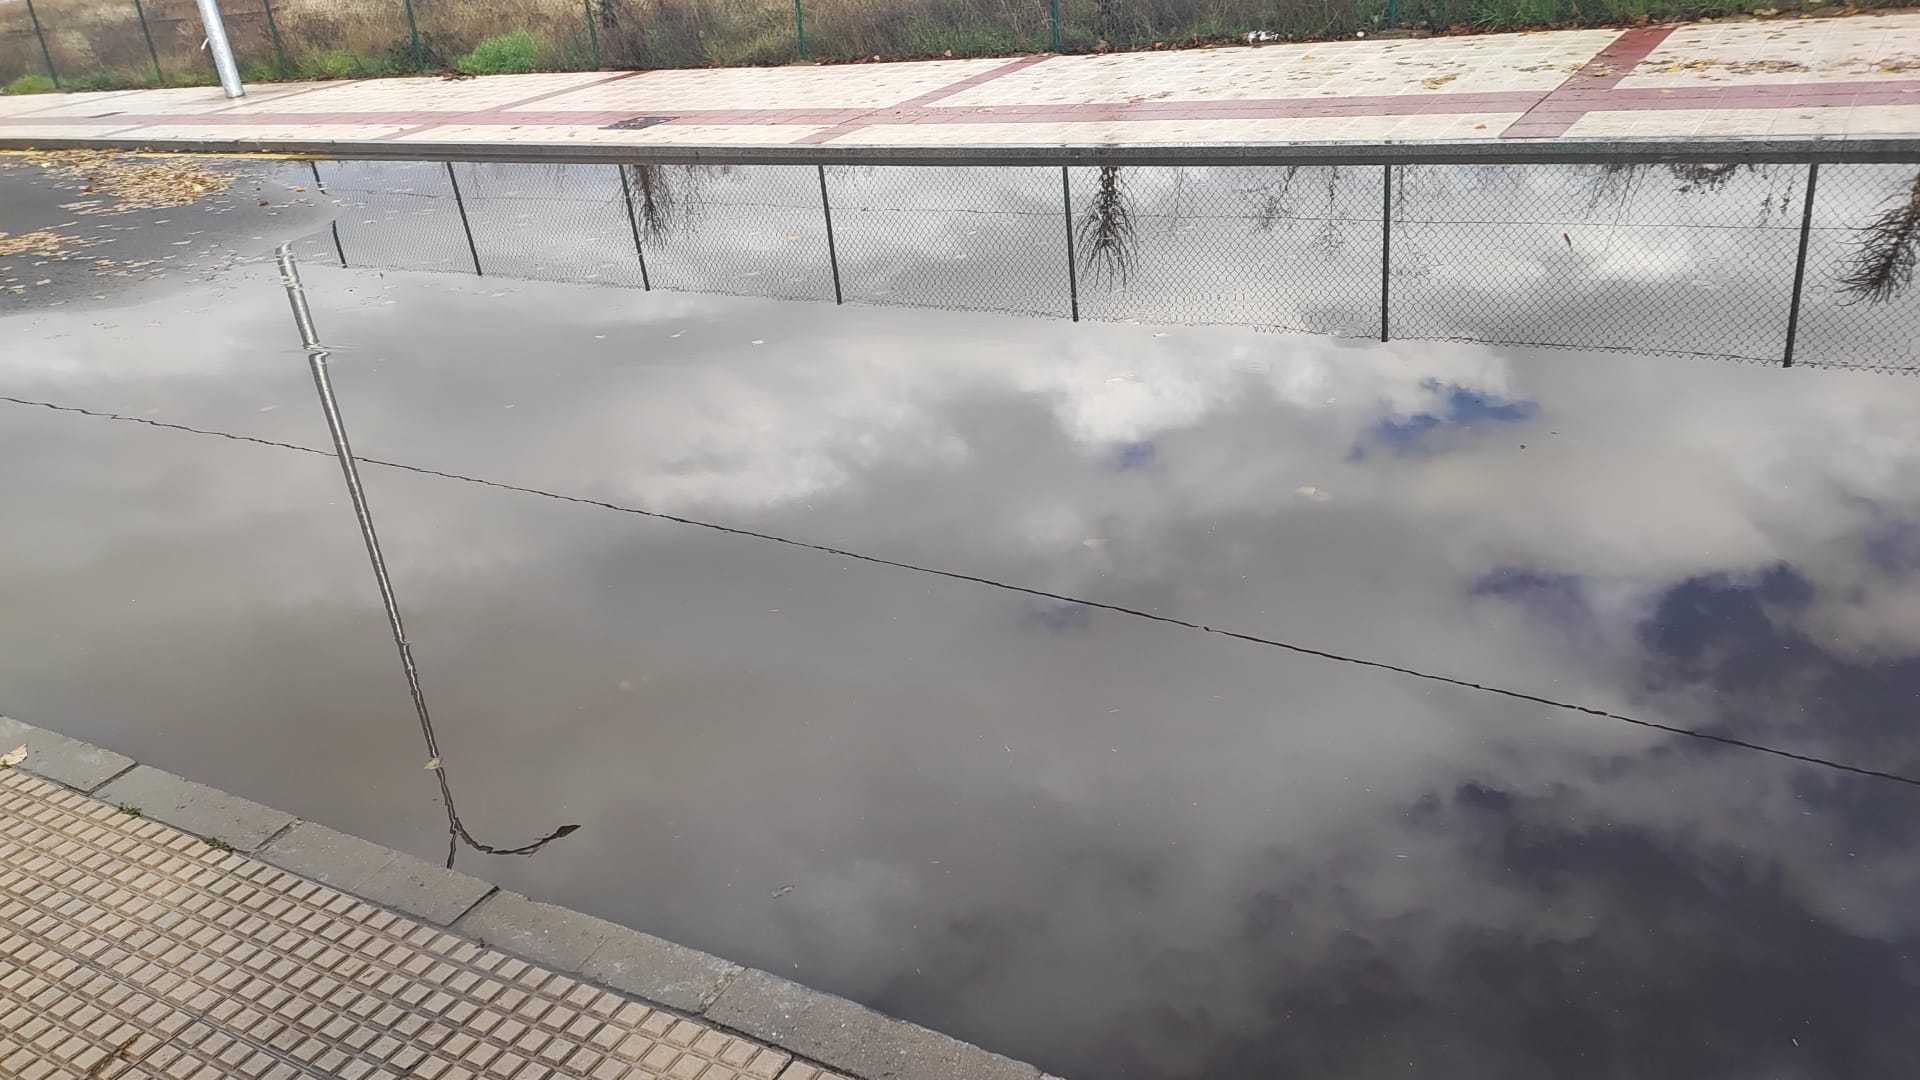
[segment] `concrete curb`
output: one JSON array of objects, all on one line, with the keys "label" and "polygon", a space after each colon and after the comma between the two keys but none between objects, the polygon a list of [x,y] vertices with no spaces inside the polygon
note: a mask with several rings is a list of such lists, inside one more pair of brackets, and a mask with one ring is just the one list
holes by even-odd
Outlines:
[{"label": "concrete curb", "polygon": [[826,1068],[858,1080],[1040,1080],[1038,1069],[828,994],[600,919],[499,889],[487,882],[139,763],[128,757],[0,715],[0,753],[24,743],[29,753],[20,770],[228,847],[241,854],[437,926],[487,946],[764,1043],[794,1055],[781,1080],[837,1080]]},{"label": "concrete curb", "polygon": [[1878,135],[1838,136],[1638,138],[1310,143],[1096,144],[952,146],[804,145],[629,145],[582,143],[411,143],[362,139],[119,139],[96,137],[0,137],[0,150],[117,149],[129,152],[286,155],[357,160],[593,163],[988,166],[1214,166],[1458,164],[1799,163],[1920,163],[1920,137]]}]

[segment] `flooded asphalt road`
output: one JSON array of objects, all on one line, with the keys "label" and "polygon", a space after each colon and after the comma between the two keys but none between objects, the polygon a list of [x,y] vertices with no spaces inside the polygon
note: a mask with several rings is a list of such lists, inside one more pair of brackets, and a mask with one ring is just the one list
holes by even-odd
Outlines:
[{"label": "flooded asphalt road", "polygon": [[[1913,785],[1642,727],[1563,703],[1887,773],[1920,774],[1912,723],[1920,686],[1920,382],[1896,376],[1459,345],[1351,343],[1266,333],[798,303],[328,266],[300,267],[356,448],[364,473],[464,821],[482,842],[512,846],[570,822],[582,828],[529,860],[460,854],[463,870],[866,1002],[1071,1077],[1847,1077],[1900,1075],[1920,1046],[1920,875]],[[132,290],[0,310],[0,394],[123,419],[0,401],[0,710],[431,859],[444,855],[445,821],[337,465],[325,429],[277,272],[248,253],[207,281],[185,273]]]}]

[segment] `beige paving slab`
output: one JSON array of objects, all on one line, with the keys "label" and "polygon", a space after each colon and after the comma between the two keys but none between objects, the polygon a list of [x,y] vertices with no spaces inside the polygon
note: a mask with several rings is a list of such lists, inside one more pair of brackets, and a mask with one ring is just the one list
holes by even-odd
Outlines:
[{"label": "beige paving slab", "polygon": [[1619,84],[1626,88],[1794,84],[1830,81],[1866,81],[1920,78],[1920,12],[1887,12],[1842,18],[1694,24],[1678,27]]},{"label": "beige paving slab", "polygon": [[210,1080],[215,1077],[461,1080],[776,1080],[792,1062],[788,1054],[533,965],[25,774],[0,769],[0,1076],[60,1080]]},{"label": "beige paving slab", "polygon": [[528,107],[539,109],[632,109],[639,111],[686,109],[746,109],[873,108],[902,102],[1009,63],[1005,58],[992,58],[858,65],[776,68],[725,68],[651,71],[636,77],[563,94]]},{"label": "beige paving slab", "polygon": [[1236,100],[1322,96],[1443,92],[1548,91],[1562,83],[1571,67],[1591,57],[1619,35],[1615,30],[1581,30],[1529,35],[1493,35],[1385,43],[1364,41],[1057,57],[950,96],[942,105],[1062,104],[1143,100]]},{"label": "beige paving slab", "polygon": [[759,145],[792,143],[826,129],[820,125],[678,125],[629,130],[612,130],[597,126],[569,125],[452,125],[438,126],[400,136],[394,141],[437,143],[552,143],[620,145]]}]

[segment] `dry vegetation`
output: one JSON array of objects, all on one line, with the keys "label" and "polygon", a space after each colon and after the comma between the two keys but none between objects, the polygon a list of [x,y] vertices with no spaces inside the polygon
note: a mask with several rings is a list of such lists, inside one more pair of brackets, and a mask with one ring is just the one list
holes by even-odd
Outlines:
[{"label": "dry vegetation", "polygon": [[[237,0],[223,6],[237,55],[250,78],[344,76],[452,68],[488,39],[519,30],[534,35],[543,68],[654,67],[785,63],[800,58],[792,0],[412,0],[419,41],[417,53],[404,0]],[[1747,0],[1059,0],[1061,46],[1066,51],[1177,45],[1237,39],[1256,29],[1298,39],[1339,35],[1383,26],[1390,4],[1400,25],[1480,28],[1613,23],[1650,18],[1725,14],[1753,7]],[[1051,48],[1050,0],[803,0],[809,57],[822,60],[993,55]],[[212,81],[191,0],[143,0],[155,47],[150,54],[131,0],[36,0],[55,68],[65,88]],[[0,87],[23,75],[46,74],[24,2],[0,0]]]}]

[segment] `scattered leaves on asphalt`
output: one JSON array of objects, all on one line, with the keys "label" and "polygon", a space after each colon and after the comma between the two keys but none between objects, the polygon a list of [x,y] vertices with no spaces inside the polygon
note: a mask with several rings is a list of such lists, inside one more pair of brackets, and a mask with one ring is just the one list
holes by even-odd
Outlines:
[{"label": "scattered leaves on asphalt", "polygon": [[225,191],[232,186],[234,176],[195,158],[133,156],[111,150],[62,150],[58,151],[30,151],[15,158],[16,163],[37,165],[56,178],[81,182],[84,193],[105,196],[62,205],[62,209],[83,214],[121,214],[139,210],[188,205],[208,195]]}]

